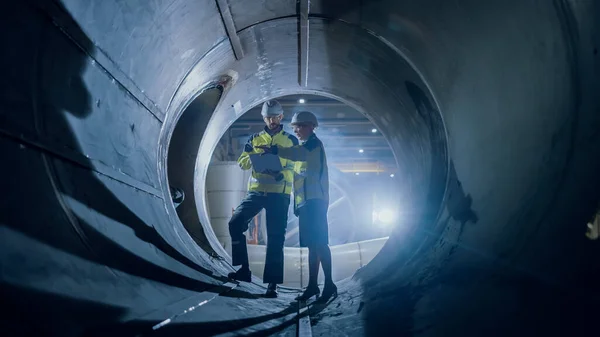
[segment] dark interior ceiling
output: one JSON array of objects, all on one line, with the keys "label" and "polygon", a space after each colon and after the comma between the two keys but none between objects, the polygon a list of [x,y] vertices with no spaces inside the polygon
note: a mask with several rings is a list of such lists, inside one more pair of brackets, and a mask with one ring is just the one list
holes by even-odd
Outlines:
[{"label": "dark interior ceiling", "polygon": [[[208,0],[134,1],[27,0],[2,2],[0,14],[1,67],[0,98],[0,191],[0,299],[4,309],[0,321],[2,336],[293,335],[309,316],[311,334],[333,336],[598,336],[600,245],[583,234],[598,208],[600,185],[600,61],[599,1],[555,0],[290,1]],[[297,313],[292,290],[273,300],[258,297],[265,289],[260,280],[233,285],[223,277],[232,270],[226,256],[219,256],[206,227],[205,186],[193,182],[205,177],[209,159],[220,138],[243,111],[268,99],[297,93],[332,96],[363,110],[386,136],[406,183],[393,185],[402,191],[407,220],[395,229],[381,252],[352,278],[339,283],[340,295],[331,305]],[[167,171],[180,168],[182,187],[193,189],[186,199],[187,218],[171,202]],[[196,146],[168,151],[174,130],[182,119],[194,126]]]}]

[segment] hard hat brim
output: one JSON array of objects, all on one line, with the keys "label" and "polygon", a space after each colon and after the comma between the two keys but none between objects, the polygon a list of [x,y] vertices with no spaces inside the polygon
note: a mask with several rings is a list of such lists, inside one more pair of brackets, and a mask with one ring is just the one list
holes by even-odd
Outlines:
[{"label": "hard hat brim", "polygon": [[283,115],[283,113],[278,113],[280,114],[262,114],[260,115],[264,118],[269,117],[275,117]]},{"label": "hard hat brim", "polygon": [[298,125],[311,125],[315,127],[316,127],[319,125],[312,122],[304,121],[302,122],[293,122],[289,124],[293,126]]}]

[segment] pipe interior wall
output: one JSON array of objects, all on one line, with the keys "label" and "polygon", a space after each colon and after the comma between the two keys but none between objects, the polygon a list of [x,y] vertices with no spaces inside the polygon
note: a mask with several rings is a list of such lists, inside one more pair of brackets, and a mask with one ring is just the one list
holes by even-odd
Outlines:
[{"label": "pipe interior wall", "polygon": [[[167,168],[168,184],[182,189],[187,197],[193,201],[196,197],[194,185],[196,154],[203,135],[196,130],[205,128],[211,115],[221,96],[221,90],[217,88],[211,88],[201,93],[186,109],[186,113],[181,115],[172,134],[168,147]],[[183,202],[176,210],[179,218],[187,231],[198,245],[204,250],[211,251],[211,247],[206,239],[204,229],[199,221],[197,208],[194,202]]]},{"label": "pipe interior wall", "polygon": [[[316,93],[336,97],[365,113],[387,137],[403,170],[413,185],[404,202],[412,207],[410,221],[396,229],[380,253],[351,279],[341,282],[339,302],[318,312],[312,333],[332,335],[376,335],[393,333],[420,336],[541,335],[588,335],[590,326],[584,323],[598,313],[598,244],[585,238],[585,226],[598,208],[600,128],[599,5],[594,1],[553,0],[549,1],[349,1],[311,1],[308,83],[301,91],[297,83],[298,51],[294,1],[228,1],[245,56],[236,61],[214,0],[178,0],[169,2],[121,1],[30,0],[3,3],[0,15],[1,70],[0,123],[0,150],[5,160],[0,167],[0,189],[6,193],[0,202],[0,295],[9,311],[2,319],[3,334],[76,336],[121,322],[155,322],[182,300],[222,292],[223,277],[231,268],[196,245],[168,199],[167,154],[176,122],[203,88],[219,86],[223,93],[204,130],[194,168],[203,177],[212,151],[220,136],[239,114],[266,99],[292,93]],[[244,314],[260,316],[283,305],[267,299],[242,305],[225,298],[222,306],[212,307],[219,317],[200,313],[192,317],[207,324],[172,325],[173,329],[207,329],[211,319],[228,322],[240,318],[236,305],[244,306]],[[203,186],[196,184],[194,198],[201,224],[207,224]],[[241,284],[232,295],[242,298],[263,291],[254,284]]]}]

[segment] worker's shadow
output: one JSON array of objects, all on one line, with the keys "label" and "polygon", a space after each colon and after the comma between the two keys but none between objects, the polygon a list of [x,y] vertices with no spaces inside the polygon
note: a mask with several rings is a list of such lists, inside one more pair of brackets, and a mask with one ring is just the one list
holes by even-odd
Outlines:
[{"label": "worker's shadow", "polygon": [[[11,52],[2,57],[6,64],[19,64],[20,69],[29,67],[38,71],[29,86],[21,86],[23,96],[31,96],[33,113],[37,116],[36,128],[37,138],[51,150],[42,149],[44,159],[33,158],[22,172],[22,180],[16,179],[8,185],[13,191],[12,197],[6,203],[12,210],[0,216],[3,224],[30,237],[64,251],[126,273],[178,287],[201,291],[221,291],[213,284],[199,281],[159,266],[140,257],[106,236],[103,232],[123,233],[121,226],[126,226],[132,229],[140,241],[130,240],[126,246],[143,249],[149,244],[158,249],[157,260],[163,255],[218,281],[226,280],[194,262],[175,249],[157,232],[152,223],[145,222],[125,204],[123,200],[138,205],[138,210],[152,217],[154,213],[151,204],[147,206],[130,198],[132,189],[106,177],[102,178],[121,189],[121,199],[93,172],[96,162],[85,158],[86,150],[80,146],[77,135],[100,142],[112,132],[111,115],[129,113],[120,106],[112,106],[93,99],[84,82],[83,76],[95,76],[96,83],[105,78],[107,91],[114,91],[113,95],[128,95],[125,89],[114,87],[101,69],[85,71],[88,67],[98,67],[85,53],[93,54],[94,46],[64,8],[57,9],[58,15],[66,17],[65,32],[54,27],[47,15],[30,3],[9,5],[9,10],[15,9],[14,20],[7,15],[7,25],[11,25],[14,31],[24,31],[28,38],[12,44]],[[89,118],[93,113],[107,116],[97,119],[107,123],[92,126],[77,121]],[[69,207],[72,203],[67,199],[75,200],[91,209],[75,214]],[[31,54],[31,48],[35,48],[37,58],[23,58],[20,63],[11,57]],[[41,181],[38,186],[25,189],[18,184],[28,183],[26,179]],[[36,203],[37,197],[42,208],[37,212],[31,212],[29,203]],[[42,23],[38,29],[25,29],[30,20]],[[38,176],[48,172],[51,184]],[[120,165],[119,156],[116,152],[113,157],[116,166]],[[103,222],[94,212],[112,220]],[[51,231],[44,227],[48,221],[53,221]],[[39,196],[30,194],[36,189],[41,192]],[[54,198],[50,197],[52,189],[57,189]],[[131,126],[130,133],[140,132]],[[70,37],[75,40],[81,49],[77,48]],[[80,246],[83,241],[88,249]],[[79,235],[73,236],[73,228]],[[68,208],[65,214],[61,208]],[[142,138],[149,135],[133,136]]]}]

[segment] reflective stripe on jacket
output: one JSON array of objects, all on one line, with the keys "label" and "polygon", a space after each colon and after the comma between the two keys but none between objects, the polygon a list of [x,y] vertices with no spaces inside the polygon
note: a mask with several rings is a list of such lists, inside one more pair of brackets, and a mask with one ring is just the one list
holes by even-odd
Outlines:
[{"label": "reflective stripe on jacket", "polygon": [[282,148],[278,147],[277,153],[281,158],[285,158],[295,162],[294,190],[294,196],[295,208],[297,209],[303,206],[306,200],[313,199],[322,199],[329,203],[329,185],[327,161],[323,145],[314,133],[302,144],[287,148]]},{"label": "reflective stripe on jacket", "polygon": [[[256,146],[276,146],[285,148],[300,144],[296,137],[286,132],[280,126],[280,130],[272,136],[267,131],[266,126],[264,130],[251,136],[246,144],[243,152],[238,159],[238,164],[243,170],[247,170],[253,168],[250,159],[250,154],[262,153],[264,150],[257,149]],[[294,162],[280,157],[281,164],[283,168],[283,179],[277,181],[273,176],[266,174],[262,174],[252,170],[252,174],[248,184],[248,191],[291,194],[294,176]]]}]

